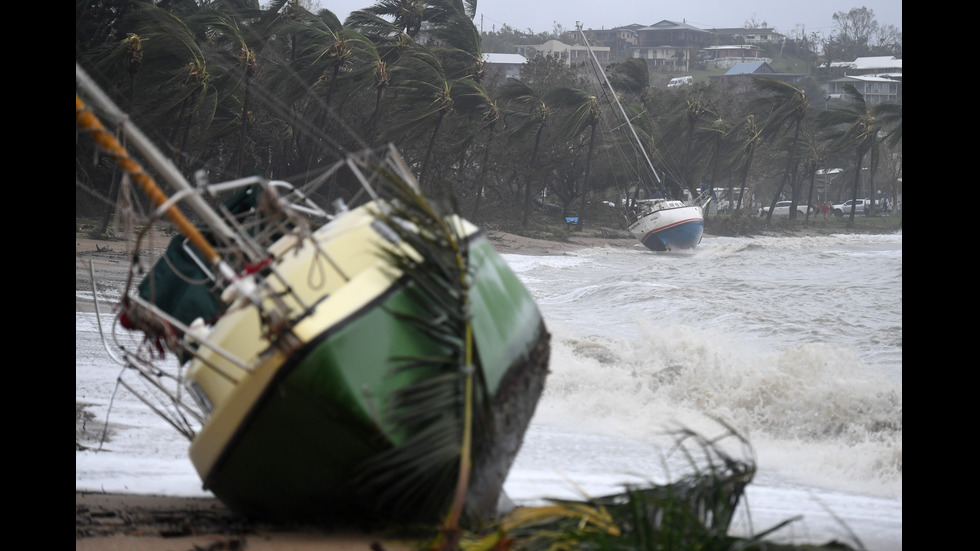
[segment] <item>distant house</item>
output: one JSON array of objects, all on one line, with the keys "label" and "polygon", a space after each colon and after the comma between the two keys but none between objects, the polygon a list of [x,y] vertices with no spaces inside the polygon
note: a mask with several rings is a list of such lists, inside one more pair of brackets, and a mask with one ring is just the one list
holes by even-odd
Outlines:
[{"label": "distant house", "polygon": [[628,57],[629,50],[638,45],[638,40],[635,29],[641,25],[630,25],[632,26],[618,27],[611,29],[589,29],[585,31],[592,45],[604,46],[609,48],[611,59],[622,59]]},{"label": "distant house", "polygon": [[667,20],[663,20],[647,27],[639,27],[635,29],[639,47],[669,46],[700,49],[712,43],[712,33],[686,24]]},{"label": "distant house", "polygon": [[871,104],[888,102],[893,103],[901,103],[902,97],[902,84],[901,80],[874,75],[854,75],[827,81],[824,85],[828,101],[841,98],[845,85],[851,84],[863,96],[866,103]]},{"label": "distant house", "polygon": [[714,36],[716,44],[743,44],[781,43],[786,40],[786,36],[777,32],[772,28],[718,28],[714,29],[708,29]]},{"label": "distant house", "polygon": [[[584,45],[569,45],[557,40],[551,40],[539,45],[522,45],[516,46],[517,53],[529,59],[539,56],[549,55],[558,58],[568,67],[591,61],[588,47]],[[610,62],[610,48],[605,46],[593,46],[592,49],[600,63],[604,66]]]},{"label": "distant house", "polygon": [[710,46],[703,49],[701,54],[699,54],[703,62],[708,63],[718,68],[732,67],[737,63],[760,62],[770,63],[773,59],[762,56],[762,49],[754,45],[742,44],[740,45],[730,45]]},{"label": "distant house", "polygon": [[846,84],[851,84],[863,95],[866,102],[871,104],[885,102],[902,103],[902,60],[891,56],[859,57],[852,61],[831,62],[820,67],[826,79],[824,83],[828,101],[838,99]]},{"label": "distant house", "polygon": [[735,63],[723,76],[758,75],[766,74],[767,75],[776,73],[769,63],[762,61],[757,61],[753,62]]},{"label": "distant house", "polygon": [[635,32],[637,39],[637,45],[628,49],[628,56],[632,58],[643,59],[651,69],[688,71],[697,52],[710,42],[712,36],[709,32],[686,24],[664,20],[647,27],[629,27]]},{"label": "distant house", "polygon": [[898,59],[893,56],[873,56],[871,57],[861,57],[851,61],[832,61],[828,64],[824,64],[821,69],[827,70],[829,76],[875,75],[886,74],[902,74],[902,60]]},{"label": "distant house", "polygon": [[519,78],[520,74],[521,68],[527,61],[525,57],[518,54],[496,53],[483,53],[482,58],[486,65],[487,78],[497,79],[501,81],[507,78]]},{"label": "distant house", "polygon": [[690,67],[692,56],[699,49],[692,47],[662,46],[641,46],[630,48],[628,57],[645,60],[649,68],[654,69],[656,68],[683,71],[687,71]]},{"label": "distant house", "polygon": [[713,82],[724,85],[731,89],[744,90],[749,88],[753,78],[762,77],[770,78],[797,85],[802,81],[805,75],[793,73],[778,73],[766,61],[758,61],[754,62],[736,63],[723,75],[710,77]]}]

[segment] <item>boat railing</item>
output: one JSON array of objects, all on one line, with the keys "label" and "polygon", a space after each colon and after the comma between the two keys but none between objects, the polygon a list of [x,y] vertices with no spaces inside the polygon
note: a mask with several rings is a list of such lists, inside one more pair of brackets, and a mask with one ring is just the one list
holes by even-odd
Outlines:
[{"label": "boat railing", "polygon": [[[196,426],[207,414],[208,407],[184,387],[183,373],[190,358],[196,358],[212,367],[221,376],[233,381],[253,368],[247,361],[202,339],[208,330],[200,316],[187,325],[150,298],[141,296],[137,276],[144,274],[139,262],[142,240],[167,219],[192,246],[192,261],[201,270],[191,279],[168,262],[166,252],[162,257],[182,284],[206,286],[208,293],[217,291],[221,299],[217,310],[207,307],[208,324],[228,314],[232,308],[251,305],[259,317],[263,340],[286,355],[301,344],[292,329],[313,310],[278,271],[275,260],[300,247],[316,247],[315,262],[336,263],[311,234],[333,218],[310,198],[311,194],[343,168],[349,169],[365,191],[351,199],[351,203],[366,196],[379,202],[381,211],[392,211],[391,205],[379,199],[377,191],[384,183],[395,179],[418,191],[418,184],[394,147],[348,154],[302,186],[255,177],[210,184],[203,171],[196,174],[192,184],[83,72],[76,62],[76,83],[90,94],[94,103],[175,191],[168,196],[76,93],[76,125],[90,133],[102,149],[122,166],[156,205],[136,239],[131,270],[120,303],[115,306],[115,326],[106,333],[98,326],[108,350],[110,341],[120,353],[110,355],[125,367],[124,373],[136,373],[138,379],[131,384],[120,375],[120,383],[186,436],[192,439]],[[142,342],[121,338],[123,327],[129,335],[142,332]],[[194,223],[177,206],[186,205],[199,219]],[[202,346],[211,350],[212,362],[204,359]],[[336,203],[337,211],[347,210],[343,203]]]},{"label": "boat railing", "polygon": [[712,189],[708,188],[709,189],[702,190],[697,199],[697,205],[703,209],[707,207],[709,203],[713,200],[714,196]]},{"label": "boat railing", "polygon": [[[283,320],[276,330],[265,333],[273,346],[288,346],[290,329],[311,310],[277,271],[271,250],[276,249],[279,257],[299,246],[317,246],[316,241],[308,238],[312,229],[334,218],[311,200],[306,193],[286,182],[265,180],[257,177],[210,184],[199,174],[196,188],[191,192],[177,193],[157,210],[165,210],[189,195],[207,195],[214,199],[231,194],[235,204],[222,203],[215,208],[218,214],[238,236],[230,242],[216,243],[215,248],[234,268],[239,277],[250,277],[263,300],[260,316],[267,325],[270,320]],[[191,359],[196,359],[228,381],[237,381],[255,369],[251,362],[205,338],[210,329],[200,318],[187,325],[138,292],[132,280],[116,310],[117,324],[129,332],[138,331],[143,334],[142,343],[134,347],[121,341],[115,327],[102,339],[112,342],[113,357],[138,378],[119,377],[120,384],[186,437],[192,440],[210,411],[210,404],[186,382],[183,372]],[[233,286],[216,273],[183,236],[176,236],[184,242],[174,244],[184,258],[196,266],[204,280],[191,280],[176,266],[170,264],[171,271],[189,284],[203,284],[206,279],[221,294],[224,310],[217,317],[224,317],[237,299]],[[137,239],[136,249],[153,224],[163,219],[158,211]],[[282,291],[272,292],[268,279],[280,279]],[[217,242],[216,232],[209,232],[211,239]],[[296,238],[282,240],[290,234]],[[206,348],[211,354],[201,354]]]},{"label": "boat railing", "polygon": [[[376,200],[383,211],[391,208],[378,194],[381,179],[390,179],[394,173],[417,191],[417,185],[397,151],[390,148],[386,151],[367,151],[351,155],[328,168],[301,189],[287,182],[253,177],[209,184],[203,174],[196,175],[196,186],[177,192],[153,213],[135,245],[138,252],[142,235],[150,235],[149,229],[162,222],[166,210],[192,197],[209,197],[217,216],[204,219],[203,225],[216,250],[230,265],[238,278],[250,278],[260,302],[256,304],[269,345],[288,352],[293,328],[313,310],[278,271],[276,260],[301,247],[316,247],[316,261],[337,264],[312,235],[316,229],[349,209],[343,201],[334,202],[335,213],[327,212],[310,199],[308,191],[318,187],[341,168],[348,168],[360,182],[367,200]],[[117,322],[126,330],[143,332],[143,342],[135,347],[122,344],[114,328],[103,340],[115,342],[116,359],[130,372],[138,376],[135,382],[120,377],[120,384],[188,438],[193,439],[201,423],[210,413],[210,404],[186,382],[183,372],[193,358],[232,384],[256,369],[251,362],[205,338],[215,322],[233,309],[249,303],[223,275],[215,271],[187,239],[176,245],[221,296],[224,310],[205,325],[200,318],[187,325],[155,304],[152,299],[141,297],[132,281],[116,311]],[[218,218],[232,234],[229,240],[209,223]],[[280,285],[270,286],[270,280],[278,280]],[[177,274],[186,281],[187,275]]]}]

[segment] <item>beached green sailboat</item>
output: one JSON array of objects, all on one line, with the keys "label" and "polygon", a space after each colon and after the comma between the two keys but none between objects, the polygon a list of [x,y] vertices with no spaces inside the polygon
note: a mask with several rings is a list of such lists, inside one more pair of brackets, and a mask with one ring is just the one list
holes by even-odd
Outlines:
[{"label": "beached green sailboat", "polygon": [[[414,178],[393,148],[353,154],[323,172],[325,178],[347,170],[362,184],[366,200],[352,208],[337,202],[335,212],[325,212],[291,184],[254,178],[191,187],[132,125],[125,128],[129,140],[177,192],[169,199],[153,189],[152,182],[106,132],[79,93],[113,121],[123,117],[76,65],[76,127],[94,138],[155,201],[155,219],[166,216],[181,232],[146,276],[123,297],[117,309],[121,326],[146,334],[142,348],[121,350],[121,360],[159,394],[144,400],[190,439],[190,459],[206,487],[233,510],[249,517],[314,523],[346,516],[403,521],[438,521],[450,511],[482,518],[494,515],[504,482],[544,386],[550,351],[549,334],[533,299],[481,230],[453,213],[441,213],[420,192]],[[185,202],[204,223],[191,224],[176,207]]]}]

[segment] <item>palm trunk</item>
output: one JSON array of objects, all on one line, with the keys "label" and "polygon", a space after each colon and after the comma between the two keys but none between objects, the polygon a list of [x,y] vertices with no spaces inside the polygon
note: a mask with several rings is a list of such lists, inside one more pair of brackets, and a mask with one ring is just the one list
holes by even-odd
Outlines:
[{"label": "palm trunk", "polygon": [[754,154],[754,146],[750,145],[747,154],[740,179],[741,184],[738,201],[735,212],[740,212],[743,198],[745,197],[745,193],[747,178]]},{"label": "palm trunk", "polygon": [[815,184],[816,162],[806,162],[806,169],[809,173],[809,187],[807,197],[807,215],[805,221],[805,225],[808,225],[810,210],[809,205],[812,205],[812,197]]},{"label": "palm trunk", "polygon": [[851,209],[848,222],[846,228],[853,228],[854,224],[857,200],[860,186],[861,171],[863,155],[863,152],[859,150],[856,161],[856,168],[855,179],[852,194],[852,200]]},{"label": "palm trunk", "polygon": [[878,148],[873,141],[870,153],[869,187],[869,193],[871,201],[870,210],[864,214],[869,215],[874,215],[876,212],[876,204],[877,192],[875,188],[875,178],[878,162]]},{"label": "palm trunk", "polygon": [[[794,138],[788,154],[787,164],[780,182],[780,184],[772,200],[766,219],[766,227],[770,224],[774,209],[790,176],[790,170],[792,165],[800,129],[800,120],[796,119],[795,126]],[[796,215],[796,206],[795,197],[791,197],[791,202],[789,216],[790,219],[795,219]]]},{"label": "palm trunk", "polygon": [[[524,208],[522,218],[522,228],[526,228],[529,214],[530,204],[530,194],[531,182],[529,180],[525,182],[525,187]],[[544,127],[543,122],[537,131],[535,143],[531,158],[529,165],[532,173],[534,172],[536,159],[537,154]]]},{"label": "palm trunk", "polygon": [[491,149],[491,145],[493,137],[493,132],[491,131],[488,137],[485,147],[483,159],[479,175],[475,184],[475,197],[472,215],[475,219],[481,205],[483,190],[483,184],[489,164],[489,160]]},{"label": "palm trunk", "polygon": [[586,196],[589,189],[588,185],[589,181],[592,155],[594,148],[598,121],[596,120],[592,125],[589,145],[587,154],[583,185],[580,211],[577,226],[581,229],[584,224],[587,209]]},{"label": "palm trunk", "polygon": [[244,173],[244,152],[246,139],[248,130],[249,94],[250,77],[246,74],[244,81],[242,106],[241,111],[241,120],[239,138],[236,148],[235,156],[236,158],[235,174],[240,175]]},{"label": "palm trunk", "polygon": [[442,109],[437,119],[428,144],[425,157],[419,178],[420,186],[424,187],[428,184],[427,179],[436,139],[442,122],[445,115],[446,111]]}]

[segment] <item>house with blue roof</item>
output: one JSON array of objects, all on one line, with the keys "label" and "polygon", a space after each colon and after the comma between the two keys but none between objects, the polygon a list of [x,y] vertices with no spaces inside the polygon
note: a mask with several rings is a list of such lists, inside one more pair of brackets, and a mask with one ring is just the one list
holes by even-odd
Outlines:
[{"label": "house with blue roof", "polygon": [[736,91],[748,89],[752,84],[752,79],[761,77],[770,78],[799,86],[806,75],[795,73],[777,73],[768,62],[762,61],[751,62],[735,63],[725,74],[710,77],[713,83],[725,86]]}]

